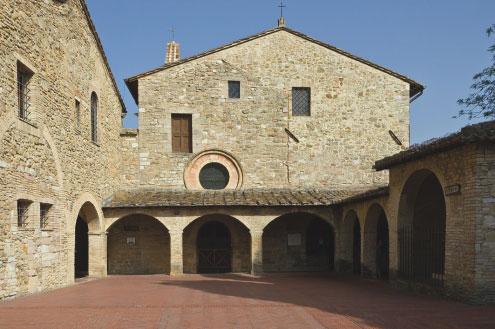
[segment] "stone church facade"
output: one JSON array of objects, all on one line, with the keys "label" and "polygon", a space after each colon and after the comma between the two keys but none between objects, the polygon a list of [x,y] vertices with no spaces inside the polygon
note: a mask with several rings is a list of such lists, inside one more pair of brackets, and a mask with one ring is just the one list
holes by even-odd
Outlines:
[{"label": "stone church facade", "polygon": [[341,271],[432,290],[473,302],[493,302],[495,297],[495,229],[494,150],[495,128],[493,122],[467,127],[456,134],[422,145],[409,147],[409,103],[424,91],[416,81],[286,27],[282,20],[276,28],[182,60],[176,42],[168,44],[167,64],[125,80],[139,110],[139,128],[123,129],[121,119],[126,111],[84,0],[7,1],[1,11],[0,85],[0,299],[66,286],[81,276],[101,277],[111,274],[167,274],[236,272],[249,273],[308,271]]}]

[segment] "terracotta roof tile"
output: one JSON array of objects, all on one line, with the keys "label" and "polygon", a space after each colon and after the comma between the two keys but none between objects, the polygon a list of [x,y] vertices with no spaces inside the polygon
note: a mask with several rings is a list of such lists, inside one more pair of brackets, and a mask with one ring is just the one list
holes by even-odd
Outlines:
[{"label": "terracotta roof tile", "polygon": [[390,168],[394,166],[421,158],[422,158],[428,155],[444,151],[466,144],[484,142],[495,142],[495,120],[464,127],[458,132],[449,135],[445,137],[430,140],[418,145],[414,145],[403,151],[375,162],[374,169],[378,170],[378,171]]},{"label": "terracotta roof tile", "polygon": [[264,207],[283,206],[326,206],[340,203],[350,197],[363,193],[364,189],[340,190],[303,190],[281,189],[256,189],[234,190],[207,191],[170,190],[164,189],[132,189],[118,191],[104,202],[104,208],[160,207],[192,207],[215,206],[260,206]]}]

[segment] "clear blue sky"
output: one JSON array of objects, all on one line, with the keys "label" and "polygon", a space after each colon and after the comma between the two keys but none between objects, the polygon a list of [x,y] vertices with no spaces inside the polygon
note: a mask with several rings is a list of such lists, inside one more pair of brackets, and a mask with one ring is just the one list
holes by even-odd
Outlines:
[{"label": "clear blue sky", "polygon": [[[485,29],[495,22],[495,1],[491,0],[348,0],[344,1],[328,0],[286,0],[285,16],[289,27],[408,76],[426,86],[425,94],[413,103],[411,109],[411,142],[416,143],[452,132],[469,123],[468,119],[452,119],[459,109],[456,100],[468,94],[472,76],[490,63],[490,57],[487,51],[490,42],[485,33]],[[278,1],[274,0],[184,0],[180,1],[160,0],[87,0],[94,21],[129,112],[125,122],[127,127],[135,127],[137,123],[134,114],[137,108],[122,79],[161,65],[164,60],[166,44],[170,37],[169,29],[174,26],[176,30],[176,40],[181,43],[182,57],[189,56],[274,27],[279,14]]]}]

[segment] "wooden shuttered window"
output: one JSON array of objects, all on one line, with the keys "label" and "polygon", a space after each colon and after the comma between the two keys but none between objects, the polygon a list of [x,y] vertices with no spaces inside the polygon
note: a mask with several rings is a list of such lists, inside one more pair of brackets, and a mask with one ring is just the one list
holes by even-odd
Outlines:
[{"label": "wooden shuttered window", "polygon": [[172,114],[172,152],[181,153],[192,153],[192,115],[188,114]]}]

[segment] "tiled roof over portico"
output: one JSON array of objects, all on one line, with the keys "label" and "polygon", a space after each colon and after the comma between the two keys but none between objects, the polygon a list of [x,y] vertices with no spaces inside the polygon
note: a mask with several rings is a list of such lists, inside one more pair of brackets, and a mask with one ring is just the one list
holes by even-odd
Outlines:
[{"label": "tiled roof over portico", "polygon": [[122,190],[115,193],[109,198],[104,201],[103,208],[169,207],[194,207],[217,206],[320,206],[326,206],[340,203],[351,197],[362,195],[367,189],[338,190],[332,190],[310,189],[303,190],[285,189],[247,189],[241,190],[199,191],[160,189],[131,189],[129,190]]}]

